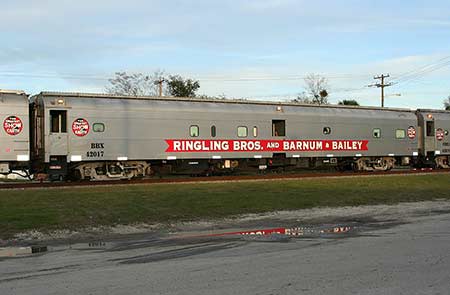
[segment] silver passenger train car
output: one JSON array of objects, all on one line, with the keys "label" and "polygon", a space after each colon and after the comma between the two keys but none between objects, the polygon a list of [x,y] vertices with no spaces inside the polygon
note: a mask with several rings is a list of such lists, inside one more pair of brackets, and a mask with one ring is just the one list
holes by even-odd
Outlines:
[{"label": "silver passenger train car", "polygon": [[0,119],[2,126],[0,133],[0,174],[7,174],[13,171],[20,170],[18,171],[24,170],[27,168],[30,157],[29,130],[29,108],[28,97],[23,91],[5,90],[0,90]]},{"label": "silver passenger train car", "polygon": [[267,102],[178,98],[130,97],[99,94],[43,92],[29,99],[25,92],[1,90],[0,95],[0,118],[3,127],[0,131],[0,174],[6,174],[19,170],[45,175],[54,180],[70,177],[97,180],[130,178],[160,173],[219,174],[237,171],[283,170],[332,166],[341,169],[352,169],[362,171],[388,170],[396,166],[423,166],[449,168],[450,146],[450,111],[420,109],[416,111],[401,109],[343,106],[322,106]]},{"label": "silver passenger train car", "polygon": [[350,167],[356,170],[388,170],[397,165],[409,166],[423,158],[437,166],[448,167],[450,112],[428,111],[414,111],[402,109],[338,106],[321,106],[280,103],[229,100],[211,100],[179,98],[130,97],[94,94],[43,92],[32,98],[32,145],[34,170],[40,170],[49,174],[52,179],[65,179],[69,173],[80,179],[93,179],[97,180],[143,176],[156,172],[203,173],[224,173],[236,170],[294,169],[329,165],[344,169]]},{"label": "silver passenger train car", "polygon": [[450,138],[449,134],[450,126],[450,111],[419,109],[416,113],[417,113],[419,129],[419,150],[422,157],[421,160],[426,163],[430,163],[439,168],[449,168],[450,148]]}]

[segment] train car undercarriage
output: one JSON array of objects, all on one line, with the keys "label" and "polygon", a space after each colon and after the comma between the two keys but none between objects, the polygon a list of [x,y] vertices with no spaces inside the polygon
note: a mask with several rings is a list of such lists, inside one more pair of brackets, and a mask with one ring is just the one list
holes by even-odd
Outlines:
[{"label": "train car undercarriage", "polygon": [[[265,173],[272,172],[281,173],[289,171],[302,170],[316,170],[333,169],[341,171],[349,170],[358,171],[388,171],[397,167],[412,167],[417,163],[417,159],[410,157],[358,157],[352,158],[348,157],[318,158],[313,157],[303,158],[286,158],[284,155],[271,158],[253,159],[224,159],[216,160],[196,159],[174,160],[144,161],[126,161],[84,162],[69,166],[67,170],[68,178],[75,180],[91,180],[96,181],[129,179],[153,176],[176,175],[191,175],[195,176],[226,175],[241,173]],[[449,168],[447,155],[435,159],[437,168]]]},{"label": "train car undercarriage", "polygon": [[150,164],[145,161],[125,161],[123,162],[88,162],[77,165],[71,168],[71,178],[74,178],[76,180],[93,180],[100,181],[104,180],[123,179],[129,179],[143,177],[151,174],[150,168]]}]

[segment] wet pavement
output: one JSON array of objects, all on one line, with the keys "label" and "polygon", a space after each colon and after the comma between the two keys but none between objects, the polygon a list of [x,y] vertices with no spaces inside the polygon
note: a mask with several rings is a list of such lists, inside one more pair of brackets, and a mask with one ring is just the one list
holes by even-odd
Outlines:
[{"label": "wet pavement", "polygon": [[117,238],[65,243],[58,242],[48,245],[48,252],[13,258],[0,258],[0,294],[301,294],[448,294],[450,284],[450,213],[430,211],[404,219],[377,220],[369,216],[357,218],[344,218],[327,223],[302,224],[295,220],[275,220],[260,222],[248,222],[245,227],[195,232],[184,232],[168,234],[156,233],[130,235]]}]

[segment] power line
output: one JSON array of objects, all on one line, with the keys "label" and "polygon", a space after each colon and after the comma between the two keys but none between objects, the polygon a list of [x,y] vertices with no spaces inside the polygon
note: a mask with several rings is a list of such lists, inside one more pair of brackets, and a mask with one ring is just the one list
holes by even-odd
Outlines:
[{"label": "power line", "polygon": [[357,92],[361,92],[367,90],[368,90],[368,86],[362,86],[364,87],[352,88],[331,88],[331,92],[334,93],[342,93],[342,92],[346,93]]},{"label": "power line", "polygon": [[[114,77],[112,76],[83,74],[63,73],[50,73],[52,74],[42,73],[12,72],[0,71],[0,76],[5,77],[41,78],[54,79],[86,80],[101,80],[106,81]],[[308,77],[304,75],[286,75],[284,76],[272,76],[244,77],[238,78],[231,76],[199,76],[194,78],[206,83],[211,82],[241,82],[264,81],[293,81],[306,79]],[[416,69],[403,73],[393,78],[393,84],[405,83],[419,78],[429,73],[437,70],[450,64],[450,56],[445,56],[445,57]],[[369,74],[337,74],[333,75],[320,75],[328,79],[344,79],[367,78]],[[350,90],[350,92],[359,90],[361,89],[356,88]]]},{"label": "power line", "polygon": [[400,74],[399,76],[393,77],[394,81],[396,79],[402,79],[407,76],[413,75],[422,70],[424,70],[427,68],[435,65],[450,58],[450,56],[446,56],[442,58],[425,65],[419,68]]},{"label": "power line", "polygon": [[413,81],[417,81],[417,80],[422,78],[426,75],[430,73],[438,70],[449,65],[450,65],[450,61],[447,62],[443,64],[439,65],[438,65],[432,68],[427,70],[420,73],[420,76],[419,74],[406,80],[402,81],[402,83],[406,84],[411,82]]},{"label": "power line", "polygon": [[[297,75],[289,75],[287,76],[271,76],[249,77],[243,77],[239,78],[231,77],[218,77],[210,76],[212,77],[204,76],[195,77],[195,78],[204,82],[226,81],[235,82],[257,81],[276,80],[303,80],[309,76]],[[319,75],[328,79],[346,79],[363,78],[367,78],[368,75],[361,75],[344,74],[340,75],[334,75],[330,76],[324,75]]]},{"label": "power line", "polygon": [[450,65],[450,56],[446,56],[446,57],[440,59],[434,62],[421,67],[402,74],[397,77],[395,77],[393,83],[395,84],[404,83],[421,78],[427,74],[440,69],[448,65]]}]

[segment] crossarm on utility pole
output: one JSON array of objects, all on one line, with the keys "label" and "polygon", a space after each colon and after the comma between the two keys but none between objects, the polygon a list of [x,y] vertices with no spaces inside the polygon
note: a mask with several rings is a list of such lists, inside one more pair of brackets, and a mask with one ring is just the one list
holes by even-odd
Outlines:
[{"label": "crossarm on utility pole", "polygon": [[380,83],[369,85],[369,87],[374,87],[381,88],[381,107],[384,107],[384,88],[393,85],[393,83],[385,83],[385,78],[389,78],[391,76],[388,74],[383,74],[379,76],[375,76],[374,79],[379,80],[381,80]]}]

